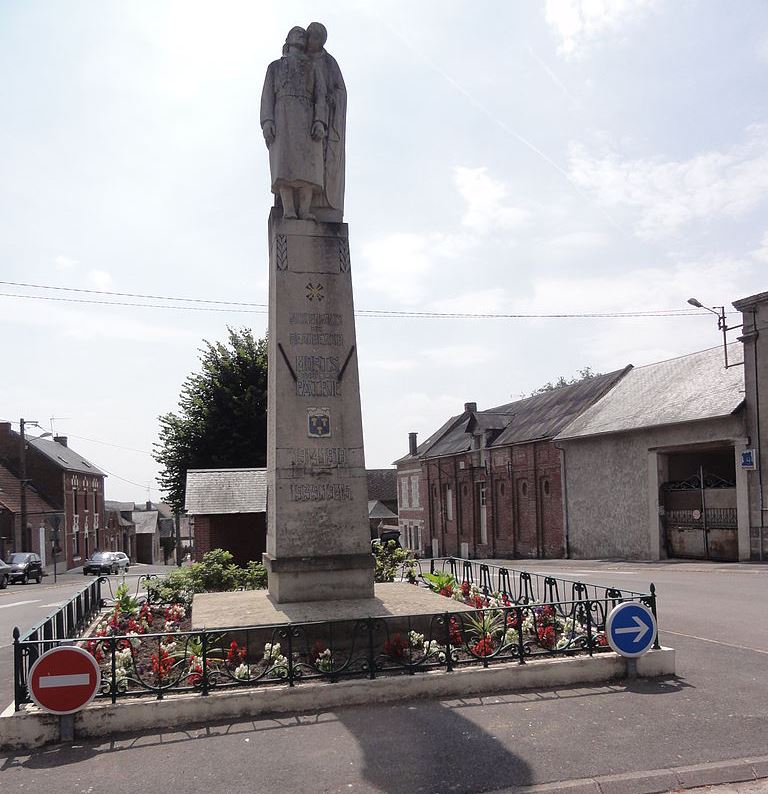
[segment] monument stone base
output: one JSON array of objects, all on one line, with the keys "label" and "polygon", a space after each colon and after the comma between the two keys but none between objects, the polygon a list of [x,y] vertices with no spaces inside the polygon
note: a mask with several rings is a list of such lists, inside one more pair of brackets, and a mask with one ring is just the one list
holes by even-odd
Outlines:
[{"label": "monument stone base", "polygon": [[224,628],[272,626],[281,624],[336,620],[355,620],[370,617],[430,616],[450,612],[473,611],[470,606],[441,596],[426,588],[404,583],[380,583],[375,585],[375,595],[371,598],[356,598],[328,601],[280,602],[274,597],[273,590],[243,591],[196,594],[192,608],[192,624],[194,628],[210,630]]},{"label": "monument stone base", "polygon": [[276,601],[282,603],[313,601],[333,601],[342,599],[372,599],[374,595],[373,569],[375,560],[370,553],[361,555],[336,555],[312,558],[306,557],[275,558],[265,552],[263,556],[263,563],[267,569],[269,578],[269,591]]}]

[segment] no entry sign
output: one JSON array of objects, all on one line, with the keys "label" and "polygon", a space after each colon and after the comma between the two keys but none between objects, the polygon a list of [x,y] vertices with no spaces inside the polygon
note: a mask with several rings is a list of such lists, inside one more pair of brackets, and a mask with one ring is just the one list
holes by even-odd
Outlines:
[{"label": "no entry sign", "polygon": [[101,680],[100,668],[92,655],[81,648],[67,646],[55,648],[42,654],[33,664],[29,676],[29,687],[30,697],[39,707],[48,712],[59,715],[70,714],[80,710],[90,702],[98,692]]}]

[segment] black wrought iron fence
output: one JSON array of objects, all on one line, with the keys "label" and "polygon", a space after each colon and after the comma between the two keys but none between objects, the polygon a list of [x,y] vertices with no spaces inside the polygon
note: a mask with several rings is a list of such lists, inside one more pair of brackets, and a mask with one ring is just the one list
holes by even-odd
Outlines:
[{"label": "black wrought iron fence", "polygon": [[[29,701],[26,689],[28,671],[39,656],[48,650],[78,637],[88,628],[107,605],[115,601],[116,595],[112,580],[106,577],[96,577],[68,600],[22,634],[18,627],[13,629],[14,652],[14,685],[16,709],[18,710],[20,703]],[[147,599],[143,589],[143,583],[156,575],[143,575],[132,577],[123,577],[121,582],[129,582],[135,599],[140,602]]]},{"label": "black wrought iron fence", "polygon": [[457,589],[440,614],[382,617],[203,630],[180,630],[189,624],[189,606],[149,603],[144,587],[147,576],[129,578],[133,592],[113,590],[112,579],[94,579],[68,602],[23,635],[14,629],[14,670],[16,710],[30,701],[27,688],[30,667],[43,652],[62,644],[77,644],[93,654],[102,669],[102,687],[98,697],[116,702],[120,698],[151,696],[161,698],[169,692],[198,692],[203,695],[217,689],[299,683],[306,680],[338,681],[345,678],[414,674],[425,671],[449,671],[466,666],[487,666],[501,662],[524,664],[533,659],[609,651],[604,631],[609,611],[624,600],[645,603],[656,616],[656,596],[653,584],[648,594],[609,588],[452,558],[430,561],[431,573],[449,573]]},{"label": "black wrought iron fence", "polygon": [[[429,559],[429,573],[449,573],[460,583],[467,582],[476,586],[486,597],[495,593],[504,595],[516,603],[528,603],[534,601],[548,602],[588,600],[615,604],[625,600],[640,598],[648,594],[621,588],[602,586],[569,579],[519,570],[459,558],[447,557]],[[422,561],[416,561],[419,574],[423,580]]]}]

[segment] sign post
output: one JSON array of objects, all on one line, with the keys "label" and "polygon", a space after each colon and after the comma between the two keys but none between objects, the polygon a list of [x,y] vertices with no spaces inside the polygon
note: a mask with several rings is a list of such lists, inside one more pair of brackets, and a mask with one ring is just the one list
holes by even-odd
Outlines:
[{"label": "sign post", "polygon": [[[61,646],[43,653],[33,664],[29,673],[29,694],[34,703],[47,712],[62,716],[71,715],[85,707],[95,696],[99,690],[101,679],[101,671],[94,657],[84,649],[73,646]],[[62,734],[71,732],[66,726],[73,727],[71,717],[62,721]],[[72,736],[66,737],[62,735],[62,741],[72,740]]]},{"label": "sign post", "polygon": [[657,630],[656,621],[650,609],[638,602],[624,602],[615,607],[608,616],[606,623],[606,636],[609,644],[616,653],[629,659],[635,659],[649,650],[653,645]]}]

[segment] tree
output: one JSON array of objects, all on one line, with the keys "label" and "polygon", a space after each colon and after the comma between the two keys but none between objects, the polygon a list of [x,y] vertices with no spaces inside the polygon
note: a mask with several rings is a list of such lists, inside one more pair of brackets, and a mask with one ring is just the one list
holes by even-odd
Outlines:
[{"label": "tree", "polygon": [[187,469],[258,467],[266,465],[267,367],[267,339],[255,340],[250,329],[228,329],[228,342],[214,344],[205,340],[200,351],[201,372],[188,375],[181,389],[178,413],[171,412],[159,417],[159,442],[154,444],[153,457],[162,467],[158,480],[168,502],[175,511],[183,510]]},{"label": "tree", "polygon": [[587,366],[577,372],[579,374],[568,379],[561,375],[554,383],[550,381],[546,383],[537,389],[530,393],[531,397],[540,394],[548,392],[561,387],[574,384],[597,377],[603,373],[593,372],[591,368]]}]

